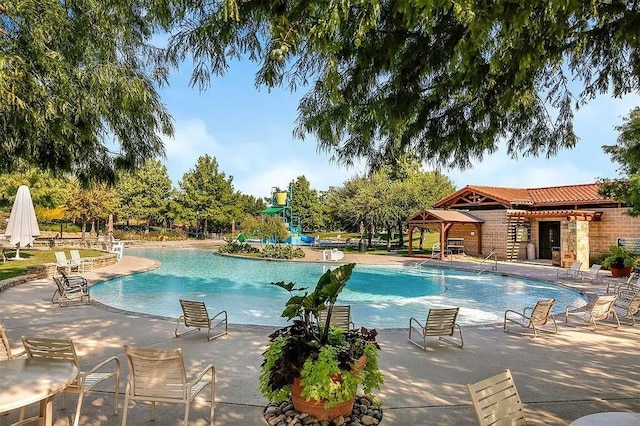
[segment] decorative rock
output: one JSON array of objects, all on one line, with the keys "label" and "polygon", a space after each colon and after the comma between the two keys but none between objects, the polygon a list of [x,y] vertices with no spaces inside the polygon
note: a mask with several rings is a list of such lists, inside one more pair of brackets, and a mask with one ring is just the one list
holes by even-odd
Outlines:
[{"label": "decorative rock", "polygon": [[280,424],[280,422],[284,422],[286,420],[286,416],[284,414],[280,414],[280,415],[272,417],[268,420],[269,425],[271,426],[275,426]]},{"label": "decorative rock", "polygon": [[361,421],[363,425],[368,426],[376,425],[380,422],[377,419],[372,416],[368,415],[364,415],[363,417],[362,415]]},{"label": "decorative rock", "polygon": [[263,414],[265,419],[270,426],[375,426],[381,423],[383,415],[382,409],[374,407],[371,399],[363,396],[356,396],[353,410],[350,416],[340,416],[330,421],[319,421],[314,417],[306,413],[299,413],[293,407],[291,401],[286,401],[279,404],[269,404],[265,409]]},{"label": "decorative rock", "polygon": [[264,414],[266,418],[267,415],[275,414],[278,410],[278,408],[274,406],[268,406],[265,410]]}]

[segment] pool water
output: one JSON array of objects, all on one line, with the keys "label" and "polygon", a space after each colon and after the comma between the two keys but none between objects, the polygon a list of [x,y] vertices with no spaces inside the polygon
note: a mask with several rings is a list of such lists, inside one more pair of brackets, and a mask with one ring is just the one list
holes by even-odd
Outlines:
[{"label": "pool water", "polygon": [[[162,265],[156,270],[119,278],[94,285],[91,289],[91,296],[101,303],[124,310],[169,317],[182,315],[178,299],[203,300],[212,313],[227,309],[230,323],[282,326],[288,321],[280,317],[289,293],[268,283],[279,281],[295,281],[298,286],[314,288],[319,278],[329,265],[320,263],[257,260],[222,256],[210,250],[163,248],[133,248],[127,250],[127,255],[157,259]],[[506,309],[521,311],[526,306],[534,306],[538,299],[556,298],[553,312],[561,312],[567,305],[583,303],[586,299],[578,292],[551,284],[532,280],[448,269],[420,267],[416,268],[399,265],[356,265],[349,281],[338,299],[338,304],[350,304],[353,320],[356,326],[364,325],[370,328],[407,328],[410,316],[424,321],[429,307],[461,307],[458,322],[463,325],[482,324],[501,322]]]}]

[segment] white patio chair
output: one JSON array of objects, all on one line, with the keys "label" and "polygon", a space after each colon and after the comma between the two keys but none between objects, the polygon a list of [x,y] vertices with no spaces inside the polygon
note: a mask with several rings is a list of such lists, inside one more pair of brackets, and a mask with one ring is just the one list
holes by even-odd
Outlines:
[{"label": "white patio chair", "polygon": [[[127,420],[129,401],[151,401],[151,421],[155,420],[155,402],[185,404],[184,426],[188,425],[190,404],[202,390],[209,386],[211,403],[209,423],[213,424],[215,401],[215,368],[211,363],[202,370],[193,381],[187,382],[185,366],[181,349],[162,349],[134,347],[126,345],[124,349],[129,368],[129,374],[126,387],[122,426],[126,426]],[[163,418],[163,423],[168,425],[169,419]]]}]

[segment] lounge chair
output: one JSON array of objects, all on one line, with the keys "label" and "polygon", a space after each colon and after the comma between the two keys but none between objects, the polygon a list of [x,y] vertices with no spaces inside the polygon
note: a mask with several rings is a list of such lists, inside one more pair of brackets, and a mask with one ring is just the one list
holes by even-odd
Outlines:
[{"label": "lounge chair", "polygon": [[[409,331],[409,341],[424,350],[426,350],[427,344],[427,337],[437,337],[441,340],[460,348],[463,348],[463,340],[460,326],[456,323],[456,319],[459,312],[459,307],[454,308],[430,308],[424,326],[415,318],[410,318]],[[445,337],[446,336],[453,336],[456,329],[458,330],[459,338],[459,342]],[[421,337],[421,341],[412,340],[412,331],[416,332]]]},{"label": "lounge chair", "polygon": [[630,289],[623,288],[618,291],[613,307],[614,312],[618,315],[619,319],[627,319],[631,321],[631,326],[635,325],[635,315],[637,315],[640,310],[640,288]]},{"label": "lounge chair", "polygon": [[[210,317],[204,302],[196,301],[189,301],[180,299],[180,304],[182,309],[183,315],[178,318],[174,334],[176,338],[193,331],[198,331],[202,328],[208,329],[207,338],[210,341],[228,333],[228,320],[227,311],[221,311],[214,316]],[[185,327],[194,327],[197,329],[178,334],[178,328],[182,320]],[[224,330],[212,336],[212,331],[220,326],[224,326]]]},{"label": "lounge chair", "polygon": [[88,283],[87,279],[80,275],[68,275],[61,271],[60,272],[60,276],[64,284],[68,287],[75,287],[79,286],[84,288],[88,287]]},{"label": "lounge chair", "polygon": [[56,265],[57,269],[71,274],[73,267],[79,272],[79,265],[72,264],[72,263],[66,256],[65,252],[55,252],[56,261]]},{"label": "lounge chair", "polygon": [[73,363],[78,369],[78,375],[74,381],[65,388],[62,397],[62,407],[64,410],[66,403],[66,393],[73,393],[78,394],[78,399],[74,421],[74,426],[78,426],[84,393],[89,391],[98,384],[113,377],[115,380],[115,408],[114,412],[117,416],[118,410],[118,402],[120,367],[120,361],[114,356],[104,360],[87,371],[82,371],[80,365],[73,342],[69,339],[55,339],[47,338],[22,336],[22,341],[28,357],[33,358],[59,359]]},{"label": "lounge chair", "polygon": [[[124,349],[129,368],[129,375],[127,381],[122,426],[126,426],[129,401],[148,401],[152,402],[151,415],[151,421],[155,420],[155,402],[185,404],[184,425],[188,425],[190,403],[206,386],[210,385],[211,394],[210,424],[213,424],[215,401],[215,368],[211,363],[201,371],[193,382],[187,382],[185,366],[181,349],[158,349],[134,347],[126,345]],[[162,423],[169,422],[165,417]]]},{"label": "lounge chair", "polygon": [[56,303],[60,306],[66,306],[72,304],[90,304],[90,296],[88,286],[79,281],[73,281],[73,286],[69,280],[65,280],[62,276],[54,276],[53,279],[57,287],[52,296],[51,301],[52,303]]},{"label": "lounge chair", "polygon": [[602,281],[600,276],[599,273],[601,269],[601,265],[597,264],[593,264],[589,270],[587,271],[580,271],[579,276],[582,282],[586,281],[590,281],[594,283],[599,280]]},{"label": "lounge chair", "polygon": [[[506,332],[515,333],[507,327],[510,324],[516,324],[525,329],[530,329],[533,333],[533,337],[537,337],[539,330],[556,334],[559,331],[555,319],[551,314],[551,310],[556,300],[554,299],[547,300],[539,300],[533,308],[529,307],[525,307],[522,313],[511,310],[505,311],[504,317],[503,330]],[[554,328],[552,330],[541,328],[547,325],[550,320]]]},{"label": "lounge chair", "polygon": [[632,272],[625,282],[622,282],[614,280],[609,280],[607,283],[607,287],[606,294],[616,294],[622,289],[626,289],[631,290],[640,289],[640,275],[636,273]]},{"label": "lounge chair", "polygon": [[580,271],[582,264],[580,261],[574,261],[569,268],[558,268],[557,273],[557,278],[570,278],[574,280],[578,279],[580,275]]},{"label": "lounge chair", "polygon": [[479,426],[498,425],[526,425],[527,423],[523,404],[516,387],[513,378],[509,369],[501,373],[478,382],[474,384],[467,384],[471,397],[472,402]]},{"label": "lounge chair", "polygon": [[593,331],[597,331],[597,322],[607,320],[612,316],[615,320],[617,325],[614,327],[617,328],[621,325],[617,314],[613,307],[617,296],[613,295],[608,295],[606,296],[598,296],[593,304],[589,304],[577,309],[571,306],[567,306],[565,313],[565,324],[569,326],[569,318],[573,318],[577,319],[583,323],[590,323],[593,327]]},{"label": "lounge chair", "polygon": [[444,250],[444,252],[442,251],[440,243],[433,243],[430,258],[433,259],[441,259],[442,256],[450,256],[452,253],[452,251],[448,249]]},{"label": "lounge chair", "polygon": [[84,272],[88,269],[89,270],[93,270],[93,258],[81,258],[79,250],[70,250],[71,259],[70,262],[72,266],[77,266],[79,272]]},{"label": "lounge chair", "polygon": [[[330,325],[345,330],[349,330],[355,328],[355,326],[351,319],[350,312],[350,305],[334,305],[332,311]],[[320,324],[323,328],[326,323],[326,318],[329,310],[324,310],[320,312],[318,320],[319,326]]]}]

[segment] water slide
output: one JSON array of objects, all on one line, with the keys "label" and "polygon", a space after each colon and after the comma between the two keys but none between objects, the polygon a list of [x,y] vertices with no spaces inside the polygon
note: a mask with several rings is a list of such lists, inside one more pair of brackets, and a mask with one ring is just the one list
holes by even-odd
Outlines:
[{"label": "water slide", "polygon": [[315,242],[315,237],[309,236],[304,234],[300,234],[301,241],[305,243],[312,244]]}]

